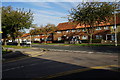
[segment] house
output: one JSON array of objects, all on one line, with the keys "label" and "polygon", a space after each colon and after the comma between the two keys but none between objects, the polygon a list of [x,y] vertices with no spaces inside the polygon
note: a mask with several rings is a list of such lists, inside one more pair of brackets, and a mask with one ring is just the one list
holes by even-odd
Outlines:
[{"label": "house", "polygon": [[[36,35],[31,35],[28,33],[23,34],[20,38],[20,41],[22,41],[20,42],[28,40],[33,42],[36,43],[45,43],[46,35],[42,34]],[[54,38],[52,38],[53,36],[51,32],[47,37],[47,43],[52,43],[52,39]]]},{"label": "house", "polygon": [[[92,32],[93,34],[92,38],[93,40],[93,44],[94,42],[97,43],[104,43],[102,44],[114,43],[115,41],[115,29],[114,22],[112,23],[102,23],[96,26],[93,27],[95,28],[91,28],[88,24],[87,26],[83,25],[78,24],[80,23],[70,22],[67,22],[63,23],[59,23],[57,27],[57,31],[55,31],[54,38],[53,40],[56,41],[61,42],[70,41],[74,41],[81,40],[84,44],[84,42],[88,42],[89,38],[90,40],[89,33],[91,33]],[[120,17],[117,17],[116,20],[117,30],[117,34],[118,42],[120,42]],[[93,32],[91,31],[93,30]]]},{"label": "house", "polygon": [[19,38],[23,41],[30,40],[30,34],[28,33],[24,33],[26,34],[24,34]]}]

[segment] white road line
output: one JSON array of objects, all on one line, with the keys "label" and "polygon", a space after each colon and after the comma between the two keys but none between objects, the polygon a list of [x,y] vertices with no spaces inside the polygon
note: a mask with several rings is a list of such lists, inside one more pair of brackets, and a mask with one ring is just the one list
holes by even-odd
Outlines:
[{"label": "white road line", "polygon": [[[9,71],[12,70],[18,69],[22,68],[26,66],[28,67],[29,66],[33,66],[41,63],[34,63],[32,64],[31,64],[23,66],[14,67],[12,68],[3,70],[3,72]],[[41,62],[44,63],[49,63],[54,61],[44,61],[46,62]]]},{"label": "white road line", "polygon": [[95,52],[88,52],[90,54]]},{"label": "white road line", "polygon": [[25,66],[20,66],[12,68],[4,70],[3,71],[3,72],[16,69],[23,68]]}]

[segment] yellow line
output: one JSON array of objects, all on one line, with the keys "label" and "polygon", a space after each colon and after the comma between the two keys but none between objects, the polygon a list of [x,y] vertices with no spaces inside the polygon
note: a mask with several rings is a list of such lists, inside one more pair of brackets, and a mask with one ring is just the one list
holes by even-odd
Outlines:
[{"label": "yellow line", "polygon": [[33,57],[39,56],[45,54],[47,52],[42,52],[42,53],[34,55],[30,55]]},{"label": "yellow line", "polygon": [[120,65],[108,65],[106,66],[101,66],[91,67],[89,68],[97,69],[101,69],[113,67],[120,67]]},{"label": "yellow line", "polygon": [[31,57],[18,57],[20,58],[11,59],[10,58],[8,62],[8,60],[2,62],[5,63],[14,62],[20,60],[27,59]]},{"label": "yellow line", "polygon": [[109,65],[105,66],[99,66],[87,68],[79,69],[68,71],[55,74],[47,76],[41,77],[39,78],[48,79],[53,78],[61,76],[63,76],[75,73],[82,72],[95,69],[103,69],[111,67],[120,67],[120,65]]},{"label": "yellow line", "polygon": [[[24,57],[24,56],[16,58],[10,59],[7,60],[6,58],[6,61],[3,61],[3,63],[15,62],[16,61],[26,59],[32,57],[34,57],[42,55],[46,53],[47,52],[43,52],[40,54],[35,55],[31,56],[33,55],[29,56]],[[9,61],[8,62],[8,60],[9,60]]]}]

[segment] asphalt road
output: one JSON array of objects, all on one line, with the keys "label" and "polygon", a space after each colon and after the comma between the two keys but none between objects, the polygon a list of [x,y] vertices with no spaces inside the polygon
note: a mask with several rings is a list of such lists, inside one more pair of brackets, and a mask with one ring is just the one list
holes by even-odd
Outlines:
[{"label": "asphalt road", "polygon": [[32,45],[32,47],[43,48],[48,49],[52,49],[65,50],[78,51],[84,51],[97,52],[110,53],[120,53],[120,46],[68,46],[54,45]]},{"label": "asphalt road", "polygon": [[[70,78],[70,76],[73,76],[73,78],[80,78],[82,77],[83,79],[87,77],[90,78],[90,73],[93,79],[94,78],[98,78],[93,76],[99,76],[100,79],[101,76],[101,79],[106,78],[113,78],[115,80],[118,78],[118,72],[110,70],[112,69],[107,68],[107,70],[104,66],[113,65],[117,65],[118,63],[118,57],[117,55],[109,54],[100,54],[92,53],[94,54],[84,53],[79,53],[61,52],[56,52],[46,51],[46,53],[41,56],[31,57],[30,57],[15,61],[6,63],[3,63],[3,75],[3,80],[9,79],[13,78],[14,79],[18,78],[22,80],[24,79],[28,80],[27,79],[31,80],[39,78],[44,79],[49,79],[51,80],[52,78],[51,79],[48,77],[47,76],[59,73],[65,73],[65,74],[69,72],[70,73],[69,71],[74,72],[74,70],[79,71],[81,71],[72,75],[71,74],[67,75],[65,75],[62,77],[61,78],[66,78]],[[61,77],[55,77],[54,80],[58,80]],[[101,69],[94,69],[95,66],[97,66]],[[83,72],[83,76],[80,77],[81,72],[82,70]],[[104,75],[101,74],[105,71]],[[88,70],[93,70],[89,72]],[[75,76],[75,74],[79,75],[77,76]],[[99,66],[103,66],[103,67],[99,67]],[[84,70],[85,68],[85,72]],[[92,75],[91,73],[92,71]],[[103,69],[104,68],[106,69]]]}]

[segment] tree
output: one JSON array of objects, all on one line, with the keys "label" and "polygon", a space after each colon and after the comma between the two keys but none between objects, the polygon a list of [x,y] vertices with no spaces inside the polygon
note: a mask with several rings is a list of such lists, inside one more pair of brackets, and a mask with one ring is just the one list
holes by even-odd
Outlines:
[{"label": "tree", "polygon": [[14,9],[10,6],[4,7],[3,5],[2,10],[2,24],[3,36],[4,34],[3,38],[6,39],[9,34],[11,36],[14,41],[16,37],[17,39],[18,37],[18,42],[20,47],[20,43],[19,38],[20,37],[18,33],[20,31],[24,29],[28,29],[30,26],[31,28],[31,26],[33,19],[33,13],[31,13],[31,10],[27,11],[24,10],[24,7],[23,9],[19,8],[20,9],[17,8],[16,10],[12,10]]},{"label": "tree", "polygon": [[33,41],[34,37],[34,35],[39,35],[43,33],[44,32],[40,29],[42,28],[36,27],[35,28],[30,30],[30,32],[29,32],[31,36],[31,40]]},{"label": "tree", "polygon": [[42,25],[41,28],[41,29],[43,33],[45,36],[45,44],[47,41],[47,39],[50,33],[54,33],[54,31],[58,28],[53,24],[47,24],[47,25],[43,27]]},{"label": "tree", "polygon": [[[113,20],[112,16],[113,16],[114,9],[115,9],[114,5],[110,4],[112,3],[104,2],[87,2],[79,4],[76,8],[71,9],[69,17],[70,20],[71,18],[71,22],[72,21],[80,23],[80,25],[84,25],[87,31],[87,33],[89,37],[89,43],[92,43],[92,38],[94,31],[95,26],[97,26],[102,23],[107,23],[112,21]],[[87,28],[88,25],[90,28]]]},{"label": "tree", "polygon": [[[34,35],[39,35],[44,34],[45,37],[44,42],[45,40],[45,44],[50,33],[55,33],[53,32],[57,29],[55,25],[53,24],[48,24],[44,26],[42,25],[39,27],[33,27],[35,28],[30,30],[30,34],[33,36]],[[32,38],[33,40],[33,37]]]}]

